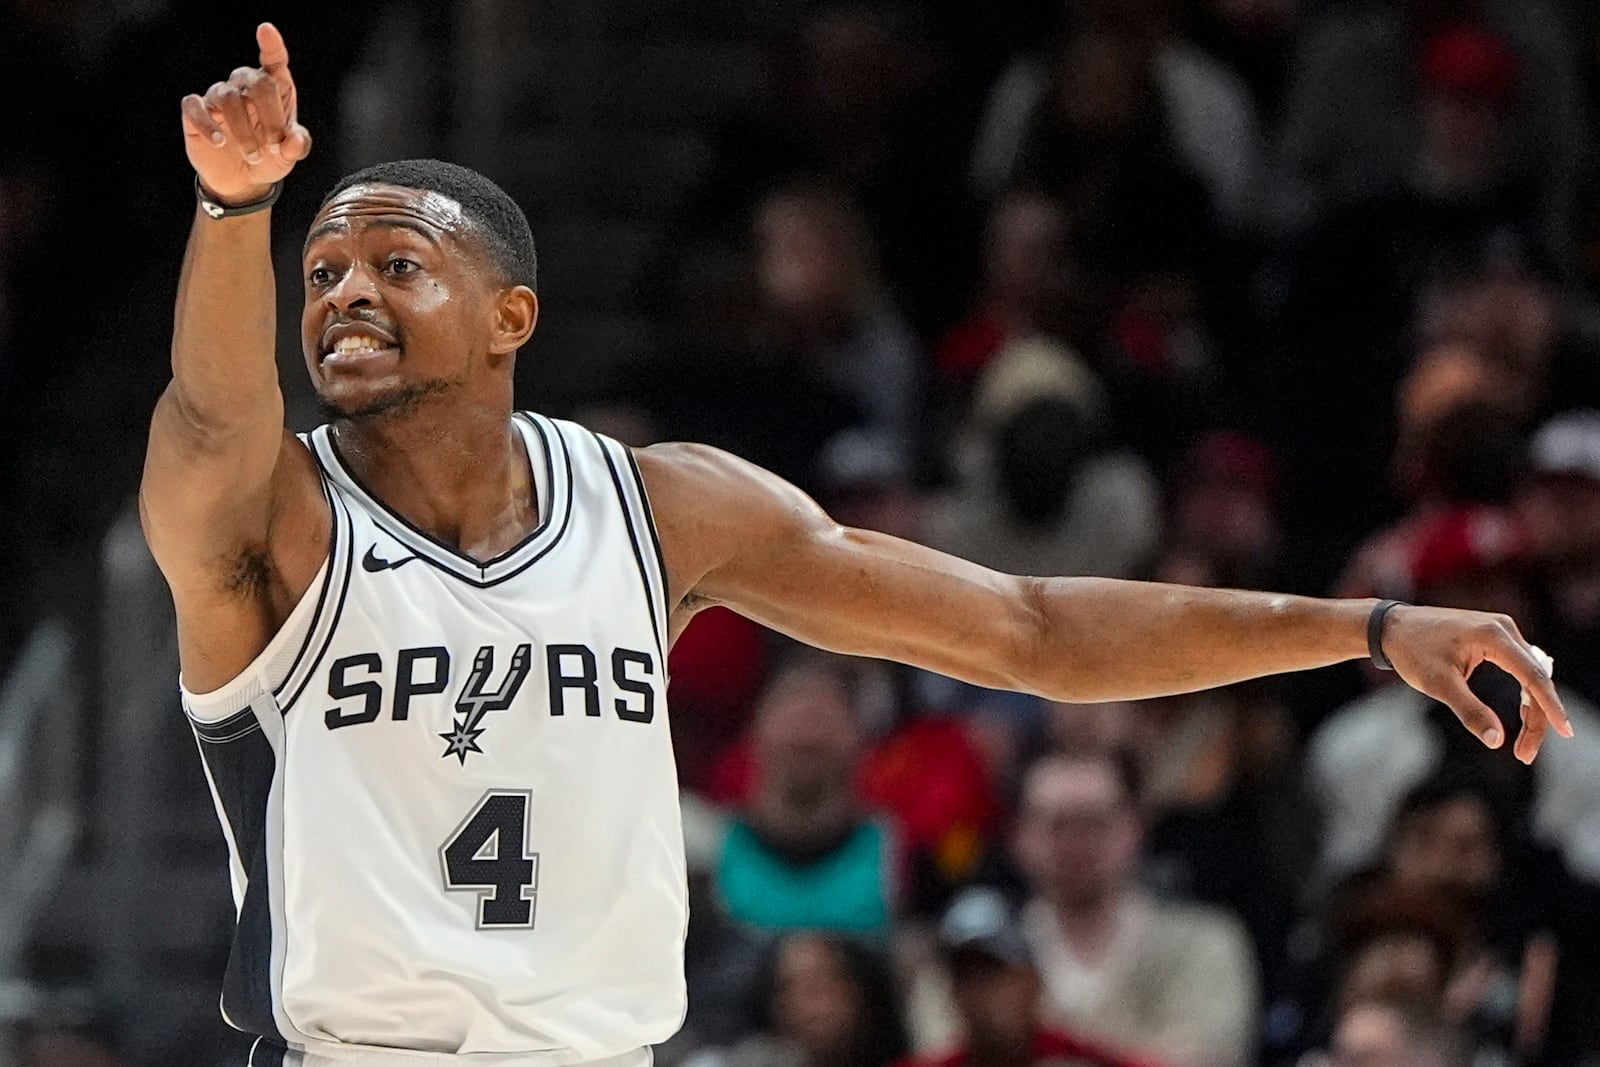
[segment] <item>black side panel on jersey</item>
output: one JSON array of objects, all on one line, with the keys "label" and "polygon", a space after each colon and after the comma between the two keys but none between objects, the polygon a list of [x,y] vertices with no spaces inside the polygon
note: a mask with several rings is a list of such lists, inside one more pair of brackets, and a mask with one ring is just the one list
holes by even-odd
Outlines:
[{"label": "black side panel on jersey", "polygon": [[246,1067],[285,1067],[289,1062],[287,1048],[262,1038],[252,1045]]},{"label": "black side panel on jersey", "polygon": [[267,805],[277,759],[269,741],[259,729],[238,734],[224,743],[201,736],[201,749],[248,882],[223,983],[222,1006],[226,1017],[236,1028],[282,1042],[273,1013],[271,970],[272,923],[269,899]]}]

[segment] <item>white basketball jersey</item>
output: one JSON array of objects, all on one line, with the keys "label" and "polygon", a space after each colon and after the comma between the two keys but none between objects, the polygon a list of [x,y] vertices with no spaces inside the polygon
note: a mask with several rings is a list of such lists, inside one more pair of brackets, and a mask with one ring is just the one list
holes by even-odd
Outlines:
[{"label": "white basketball jersey", "polygon": [[607,1057],[662,1041],[678,1029],[686,1007],[682,959],[687,910],[681,826],[665,702],[666,578],[642,481],[627,449],[572,424],[520,413],[513,417],[532,463],[540,523],[521,544],[485,564],[468,558],[414,528],[365,490],[339,455],[327,426],[305,437],[320,466],[334,526],[328,559],[306,595],[260,657],[230,685],[207,695],[183,693],[229,847],[238,925],[221,1001],[229,1023],[263,1036],[262,1046],[367,1061],[382,1048],[471,1055],[474,1064],[568,1064]]}]

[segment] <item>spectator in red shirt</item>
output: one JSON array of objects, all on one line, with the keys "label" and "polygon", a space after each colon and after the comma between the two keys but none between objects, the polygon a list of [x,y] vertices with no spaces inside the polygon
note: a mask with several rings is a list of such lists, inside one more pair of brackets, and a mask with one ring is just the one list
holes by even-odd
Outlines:
[{"label": "spectator in red shirt", "polygon": [[1064,1031],[1045,1027],[1040,1016],[1041,981],[1015,912],[997,890],[975,886],[960,894],[945,913],[939,931],[939,946],[950,976],[953,998],[965,1034],[962,1045],[951,1051],[907,1060],[901,1067],[1119,1067],[1156,1067],[1151,1061],[1127,1058],[1088,1043]]}]

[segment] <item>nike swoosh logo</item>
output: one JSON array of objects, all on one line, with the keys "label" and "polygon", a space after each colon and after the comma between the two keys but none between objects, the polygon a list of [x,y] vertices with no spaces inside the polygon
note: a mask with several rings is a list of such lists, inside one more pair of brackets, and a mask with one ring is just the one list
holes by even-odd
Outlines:
[{"label": "nike swoosh logo", "polygon": [[369,546],[362,560],[363,569],[371,574],[400,567],[409,562],[419,559],[419,555],[412,555],[393,561],[381,559],[375,554],[375,546]]}]

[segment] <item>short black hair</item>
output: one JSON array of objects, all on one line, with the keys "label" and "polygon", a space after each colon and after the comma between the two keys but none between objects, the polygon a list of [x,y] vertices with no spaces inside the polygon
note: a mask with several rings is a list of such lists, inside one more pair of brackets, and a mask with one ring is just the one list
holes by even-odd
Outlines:
[{"label": "short black hair", "polygon": [[386,184],[435,192],[456,200],[508,283],[536,289],[537,259],[531,227],[522,209],[499,185],[475,170],[436,159],[412,159],[381,163],[358,170],[340,179],[324,197],[321,206],[351,187],[366,184]]}]

